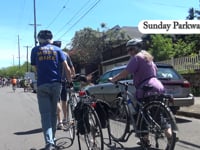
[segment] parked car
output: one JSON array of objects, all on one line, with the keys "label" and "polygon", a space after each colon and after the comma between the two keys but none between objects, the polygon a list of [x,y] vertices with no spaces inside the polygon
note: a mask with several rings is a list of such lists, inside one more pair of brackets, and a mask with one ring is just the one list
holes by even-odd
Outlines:
[{"label": "parked car", "polygon": [[[156,63],[158,69],[157,73],[157,77],[163,84],[165,88],[166,93],[169,94],[173,95],[174,99],[174,103],[169,105],[172,111],[175,113],[180,107],[185,106],[190,106],[194,104],[194,97],[191,92],[191,90],[190,83],[179,74],[173,67],[173,66],[166,64]],[[114,76],[120,72],[124,69],[125,69],[126,65],[122,66],[113,68],[105,73],[99,78],[98,83],[97,85],[87,87],[86,90],[89,94],[98,98],[102,99],[106,101],[112,105],[112,101],[121,94],[120,93],[118,86],[115,85],[109,82],[108,83],[108,78]],[[133,82],[131,75],[129,75],[126,79],[122,79],[123,82]],[[133,87],[129,87],[131,91],[135,92],[135,88],[132,86]]]}]

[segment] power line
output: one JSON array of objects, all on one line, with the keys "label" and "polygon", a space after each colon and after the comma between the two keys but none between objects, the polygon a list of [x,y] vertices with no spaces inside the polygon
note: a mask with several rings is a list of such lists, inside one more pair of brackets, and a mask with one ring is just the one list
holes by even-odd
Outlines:
[{"label": "power line", "polygon": [[81,19],[83,19],[95,6],[102,0],[97,0],[99,1],[95,1],[97,2],[87,11],[73,24],[72,25],[63,35],[58,38],[59,40],[61,38],[71,30],[75,25],[79,23]]},{"label": "power line", "polygon": [[70,24],[71,21],[82,11],[84,7],[87,7],[85,6],[89,4],[88,3],[91,1],[89,0],[78,10],[66,24],[61,28],[60,27],[60,31],[59,29],[58,31],[55,35],[55,36],[59,33],[64,29],[66,25]]},{"label": "power line", "polygon": [[52,25],[61,13],[66,7],[64,5],[60,11],[49,24],[46,28],[49,28],[50,25]]},{"label": "power line", "polygon": [[66,7],[66,6],[69,1],[69,0],[63,5],[63,6],[59,12],[49,24],[47,27],[48,29],[49,27],[50,26],[51,26],[62,12]]}]

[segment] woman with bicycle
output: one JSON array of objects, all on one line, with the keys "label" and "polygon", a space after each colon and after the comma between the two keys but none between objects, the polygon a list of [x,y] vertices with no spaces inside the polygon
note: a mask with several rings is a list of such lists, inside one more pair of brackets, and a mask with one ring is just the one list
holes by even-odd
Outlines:
[{"label": "woman with bicycle", "polygon": [[[160,94],[164,93],[164,87],[162,84],[156,77],[157,68],[153,61],[153,57],[151,54],[144,50],[142,50],[142,40],[136,39],[132,39],[127,42],[126,47],[127,51],[131,57],[127,66],[124,70],[109,80],[112,82],[115,82],[119,80],[129,75],[127,74],[132,74],[133,76],[134,85],[136,89],[135,98],[138,100],[143,99],[145,95],[143,94],[146,94],[142,87],[145,85],[151,86],[153,88],[148,92],[148,96],[157,93],[155,94]],[[144,140],[146,144],[150,146],[150,144],[148,138],[148,134],[144,134],[142,139]],[[165,134],[170,138],[172,134],[170,127],[169,126],[166,130]],[[141,141],[137,143],[141,145]]]}]

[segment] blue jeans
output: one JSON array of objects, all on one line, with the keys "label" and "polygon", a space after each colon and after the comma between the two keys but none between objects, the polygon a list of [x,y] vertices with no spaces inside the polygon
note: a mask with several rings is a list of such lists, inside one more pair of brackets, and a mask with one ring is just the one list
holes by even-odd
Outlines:
[{"label": "blue jeans", "polygon": [[41,122],[45,140],[46,145],[47,144],[54,144],[54,140],[56,131],[57,115],[57,101],[59,100],[61,89],[61,83],[57,82],[53,82],[55,83],[45,84],[38,86],[37,94],[39,110],[41,117]]}]

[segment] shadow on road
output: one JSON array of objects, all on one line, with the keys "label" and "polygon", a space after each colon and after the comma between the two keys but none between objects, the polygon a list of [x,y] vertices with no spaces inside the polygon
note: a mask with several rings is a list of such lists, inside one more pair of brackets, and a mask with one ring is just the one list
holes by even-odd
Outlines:
[{"label": "shadow on road", "polygon": [[[142,150],[144,149],[140,146],[130,147],[123,146],[123,144],[122,143],[111,140],[111,143],[110,143],[108,138],[104,138],[104,143],[108,149],[113,150]],[[150,148],[148,149],[150,150],[154,150],[156,149]],[[158,150],[157,148],[156,150]]]},{"label": "shadow on road", "polygon": [[200,145],[197,145],[186,141],[180,140],[177,142],[182,143],[188,146],[189,146],[200,149]]},{"label": "shadow on road", "polygon": [[183,118],[176,117],[176,122],[177,124],[186,123],[192,122],[193,121]]},{"label": "shadow on road", "polygon": [[41,133],[42,132],[42,128],[39,128],[37,129],[30,130],[26,131],[16,132],[13,134],[18,135],[23,135],[34,134]]},{"label": "shadow on road", "polygon": [[70,138],[66,137],[63,137],[56,139],[55,143],[56,141],[56,146],[58,146],[60,150],[69,148],[70,147],[73,145],[73,142]]}]

